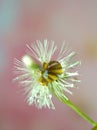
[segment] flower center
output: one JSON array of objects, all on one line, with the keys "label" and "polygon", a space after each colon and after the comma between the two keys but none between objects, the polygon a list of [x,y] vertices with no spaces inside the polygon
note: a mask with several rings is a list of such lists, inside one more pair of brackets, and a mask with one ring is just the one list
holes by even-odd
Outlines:
[{"label": "flower center", "polygon": [[48,83],[49,83],[54,81],[58,79],[58,75],[61,75],[63,72],[61,64],[57,61],[51,61],[48,63],[44,62],[42,68],[41,73],[41,77],[39,78],[39,82],[43,85],[45,86],[46,85],[47,87]]}]

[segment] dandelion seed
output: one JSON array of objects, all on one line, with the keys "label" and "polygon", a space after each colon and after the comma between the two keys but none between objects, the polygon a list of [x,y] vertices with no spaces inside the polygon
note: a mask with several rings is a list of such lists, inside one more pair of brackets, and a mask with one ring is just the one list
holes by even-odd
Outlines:
[{"label": "dandelion seed", "polygon": [[[66,97],[65,92],[72,94],[72,93],[69,89],[69,87],[72,88],[74,87],[74,82],[77,82],[76,76],[78,76],[78,72],[70,72],[70,69],[74,68],[76,66],[81,63],[79,61],[75,62],[71,59],[75,56],[75,52],[72,52],[68,55],[66,55],[67,49],[65,50],[65,43],[58,49],[53,40],[51,43],[46,40],[44,40],[44,43],[41,43],[41,42],[37,40],[36,43],[32,44],[31,47],[27,45],[27,46],[30,51],[30,57],[29,54],[23,56],[22,60],[20,61],[16,59],[15,60],[15,72],[17,75],[18,76],[14,79],[17,80],[18,80],[20,85],[24,87],[25,92],[27,96],[27,101],[29,105],[35,104],[38,108],[46,107],[54,109],[55,108],[53,103],[52,100],[52,94],[55,94],[60,100],[60,97],[64,97],[67,101],[68,100],[67,95]],[[58,55],[58,57],[54,56],[57,55]]]}]

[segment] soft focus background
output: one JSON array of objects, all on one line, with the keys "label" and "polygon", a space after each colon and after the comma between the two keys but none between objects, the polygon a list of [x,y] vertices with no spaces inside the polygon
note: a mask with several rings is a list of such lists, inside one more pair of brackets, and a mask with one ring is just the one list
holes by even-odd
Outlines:
[{"label": "soft focus background", "polygon": [[80,79],[83,81],[78,85],[79,89],[73,89],[74,94],[71,96],[69,95],[71,101],[77,105],[81,109],[95,120],[97,121],[97,0],[76,0],[72,1],[62,0],[0,0],[0,130],[90,130],[91,125],[87,123],[84,119],[80,118],[75,112],[65,105],[64,105],[55,99],[53,100],[55,105],[56,109],[55,111],[47,109],[38,110],[35,106],[28,106],[24,100],[25,96],[21,94],[20,90],[17,84],[11,83],[14,76],[12,72],[13,68],[13,61],[15,57],[19,59],[25,54],[26,44],[30,44],[38,39],[42,40],[46,38],[49,40],[55,40],[56,44],[60,46],[65,39],[69,44],[72,49],[77,52],[77,59],[80,59],[82,61],[82,65],[78,69],[80,73]]}]

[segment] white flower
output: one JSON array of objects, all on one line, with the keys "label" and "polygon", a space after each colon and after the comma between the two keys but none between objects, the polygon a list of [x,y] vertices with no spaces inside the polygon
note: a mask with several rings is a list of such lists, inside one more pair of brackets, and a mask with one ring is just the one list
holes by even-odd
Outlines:
[{"label": "white flower", "polygon": [[79,61],[73,62],[72,59],[75,55],[75,52],[71,52],[68,56],[67,53],[68,51],[65,45],[65,43],[64,42],[60,48],[59,48],[55,45],[54,41],[51,41],[50,43],[46,40],[44,40],[44,43],[41,43],[41,42],[37,40],[35,44],[34,42],[31,46],[27,45],[30,51],[30,55],[29,53],[23,57],[21,61],[15,59],[15,72],[17,75],[18,76],[14,79],[17,80],[18,80],[20,85],[24,87],[25,92],[27,96],[27,101],[29,105],[33,104],[33,103],[39,108],[46,107],[54,109],[55,108],[52,101],[52,93],[60,99],[62,97],[66,100],[68,100],[67,96],[64,93],[65,91],[71,94],[73,93],[68,89],[69,87],[72,88],[74,87],[74,82],[78,82],[80,80],[77,80],[75,76],[79,75],[78,74],[78,72],[70,72],[70,69],[74,68],[77,65],[81,63]]}]

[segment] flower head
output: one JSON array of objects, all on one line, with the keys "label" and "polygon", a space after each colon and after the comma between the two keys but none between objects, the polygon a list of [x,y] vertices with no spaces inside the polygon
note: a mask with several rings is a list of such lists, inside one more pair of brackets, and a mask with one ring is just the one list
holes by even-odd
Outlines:
[{"label": "flower head", "polygon": [[78,72],[71,72],[70,70],[80,63],[79,61],[72,61],[72,59],[75,55],[75,52],[72,52],[68,55],[65,54],[68,52],[64,42],[62,45],[58,50],[58,48],[55,44],[54,41],[51,41],[50,43],[46,40],[45,39],[43,44],[39,41],[37,41],[30,46],[28,44],[27,46],[30,51],[31,52],[23,56],[21,61],[20,61],[17,59],[15,59],[15,72],[17,75],[18,76],[14,79],[17,80],[18,80],[20,85],[24,87],[25,92],[27,95],[27,101],[29,105],[33,104],[33,103],[39,108],[46,107],[54,109],[55,108],[53,103],[52,100],[52,94],[53,94],[60,99],[62,97],[66,100],[68,100],[67,96],[64,93],[65,91],[71,94],[73,93],[67,88],[71,87],[70,88],[76,87],[74,86],[74,82],[78,82],[79,80],[75,79],[78,74]]}]

